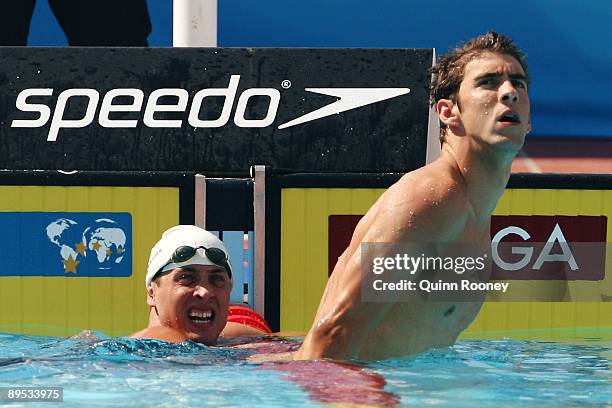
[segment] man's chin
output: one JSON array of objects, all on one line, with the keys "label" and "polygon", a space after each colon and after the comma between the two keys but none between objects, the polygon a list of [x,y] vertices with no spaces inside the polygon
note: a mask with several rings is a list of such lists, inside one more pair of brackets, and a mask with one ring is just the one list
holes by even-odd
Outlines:
[{"label": "man's chin", "polygon": [[505,129],[494,134],[494,145],[501,148],[505,150],[513,150],[516,154],[523,145],[525,140],[526,133],[521,130],[517,129]]}]

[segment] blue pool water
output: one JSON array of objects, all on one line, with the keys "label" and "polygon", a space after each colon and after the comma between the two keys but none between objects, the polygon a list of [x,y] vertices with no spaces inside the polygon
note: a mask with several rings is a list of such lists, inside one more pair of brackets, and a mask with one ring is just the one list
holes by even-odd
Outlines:
[{"label": "blue pool water", "polygon": [[[468,340],[458,342],[455,346],[410,358],[390,359],[361,366],[324,361],[314,362],[251,362],[253,354],[295,348],[295,339],[277,339],[259,352],[233,347],[208,347],[190,342],[171,344],[157,341],[118,338],[80,339],[4,334],[0,334],[0,386],[61,386],[64,390],[64,402],[56,405],[63,407],[95,406],[99,407],[266,406],[321,406],[325,403],[359,402],[391,406],[481,407],[612,407],[611,343],[595,340],[581,344],[504,340]],[[49,407],[54,404],[29,402],[11,406]]]}]

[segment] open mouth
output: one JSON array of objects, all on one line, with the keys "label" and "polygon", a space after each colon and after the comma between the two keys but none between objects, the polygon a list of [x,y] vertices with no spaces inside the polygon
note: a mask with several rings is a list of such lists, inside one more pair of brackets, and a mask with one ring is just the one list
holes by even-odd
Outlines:
[{"label": "open mouth", "polygon": [[188,312],[188,317],[193,323],[198,324],[211,324],[214,319],[216,313],[212,310],[203,310],[193,309]]},{"label": "open mouth", "polygon": [[501,122],[516,124],[520,124],[520,120],[519,115],[513,112],[506,112],[499,117],[498,121]]}]

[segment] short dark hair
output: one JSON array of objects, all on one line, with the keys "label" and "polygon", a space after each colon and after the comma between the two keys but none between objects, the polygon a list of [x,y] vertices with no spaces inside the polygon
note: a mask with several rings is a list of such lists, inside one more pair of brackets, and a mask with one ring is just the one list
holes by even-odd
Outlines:
[{"label": "short dark hair", "polygon": [[[475,58],[487,52],[508,55],[514,57],[520,64],[524,71],[529,84],[529,77],[525,55],[513,41],[510,37],[492,31],[478,37],[474,38],[454,49],[442,56],[432,69],[432,82],[430,90],[430,103],[433,107],[440,99],[450,99],[456,102],[456,96],[465,74],[465,68],[468,63]],[[446,126],[441,123],[441,134],[444,135]]]}]

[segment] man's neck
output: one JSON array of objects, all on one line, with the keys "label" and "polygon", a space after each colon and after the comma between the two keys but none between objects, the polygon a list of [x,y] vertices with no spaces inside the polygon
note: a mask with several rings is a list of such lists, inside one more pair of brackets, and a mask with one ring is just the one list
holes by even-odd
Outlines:
[{"label": "man's neck", "polygon": [[154,307],[151,307],[150,310],[148,327],[161,327],[162,325],[159,319]]},{"label": "man's neck", "polygon": [[463,180],[467,197],[472,205],[479,223],[487,223],[505,189],[510,176],[511,163],[518,152],[506,147],[502,148],[478,143],[472,139],[459,140],[451,137],[449,141],[444,143],[442,149],[441,159],[446,161],[456,169],[457,177]]}]

